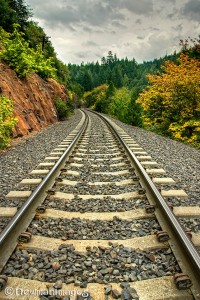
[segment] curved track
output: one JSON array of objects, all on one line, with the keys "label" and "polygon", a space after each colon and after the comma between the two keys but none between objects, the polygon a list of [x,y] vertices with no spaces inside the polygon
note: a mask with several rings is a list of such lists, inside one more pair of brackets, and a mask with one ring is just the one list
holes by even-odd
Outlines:
[{"label": "curved track", "polygon": [[[105,117],[86,111],[79,125],[36,169],[32,171],[30,177],[23,180],[18,191],[11,191],[7,196],[8,200],[19,200],[18,209],[14,207],[1,208],[0,213],[5,219],[13,217],[1,233],[0,238],[0,268],[2,272],[0,284],[5,285],[0,295],[0,299],[67,299],[73,299],[200,299],[200,258],[198,250],[200,243],[200,235],[186,232],[176,218],[198,217],[200,212],[198,207],[171,207],[168,203],[169,197],[186,197],[185,191],[172,189],[174,180],[163,175],[164,170],[159,168],[156,162],[152,160],[142,148],[120,128]],[[5,296],[7,287],[11,287],[11,295]],[[49,296],[42,296],[40,291],[48,291]],[[26,294],[22,293],[25,286],[27,290]]]}]

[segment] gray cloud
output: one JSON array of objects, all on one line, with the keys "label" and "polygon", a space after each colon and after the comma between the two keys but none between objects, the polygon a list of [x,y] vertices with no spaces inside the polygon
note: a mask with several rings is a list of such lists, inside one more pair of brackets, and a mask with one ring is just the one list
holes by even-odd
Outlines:
[{"label": "gray cloud", "polygon": [[149,14],[152,10],[153,12],[153,1],[151,0],[139,0],[141,1],[135,0],[131,0],[133,1],[127,0],[107,0],[106,3],[111,6],[113,7],[117,7],[120,9],[126,9],[136,14],[143,15]]},{"label": "gray cloud", "polygon": [[[119,11],[119,8],[114,6],[109,5],[105,5],[99,1],[86,0],[84,1],[78,0],[74,3],[72,0],[68,0],[69,4],[66,4],[66,1],[60,0],[58,5],[53,1],[51,0],[47,2],[40,2],[40,6],[38,0],[33,0],[35,5],[35,11],[38,17],[44,20],[48,26],[65,26],[77,24],[88,24],[94,26],[100,26],[104,25],[112,20],[116,20],[117,21],[126,19],[123,13]],[[31,2],[31,0],[28,1]]]},{"label": "gray cloud", "polygon": [[179,48],[179,40],[189,37],[197,37],[198,30],[197,21],[200,15],[200,0],[158,0],[65,0],[50,0],[46,1],[36,0],[26,0],[27,4],[33,9],[34,18],[50,37],[55,50],[60,54],[59,58],[65,62],[79,63],[83,60],[88,61],[95,61],[108,53],[109,49],[119,57],[135,58],[139,62],[162,56]]},{"label": "gray cloud", "polygon": [[98,44],[91,40],[88,41],[83,43],[82,45],[85,46],[94,47],[98,46]]},{"label": "gray cloud", "polygon": [[191,19],[193,19],[199,21],[200,21],[200,1],[198,0],[189,0],[185,5],[183,9],[183,14]]},{"label": "gray cloud", "polygon": [[153,5],[152,0],[131,0],[112,0],[108,1],[92,0],[76,0],[76,2],[69,0],[60,0],[57,2],[50,0],[47,2],[41,2],[38,0],[28,0],[29,3],[33,3],[34,7],[34,10],[37,15],[37,17],[43,19],[50,26],[62,26],[86,23],[95,26],[101,26],[114,21],[122,26],[124,26],[118,21],[127,19],[123,10],[124,8],[132,13],[142,15],[146,15],[153,11]]},{"label": "gray cloud", "polygon": [[79,51],[81,52],[77,52],[75,53],[77,57],[78,57],[82,59],[86,59],[88,54],[86,51]]},{"label": "gray cloud", "polygon": [[126,26],[117,20],[113,20],[111,23],[112,25],[116,27],[127,28]]},{"label": "gray cloud", "polygon": [[137,24],[141,24],[142,23],[141,19],[138,19],[134,22]]},{"label": "gray cloud", "polygon": [[149,14],[152,10],[153,12],[153,2],[150,0],[131,1],[128,0],[122,0],[121,2],[121,6],[126,8],[134,13],[139,14]]},{"label": "gray cloud", "polygon": [[179,24],[176,26],[172,26],[173,31],[178,32],[182,32],[183,28],[183,24]]}]

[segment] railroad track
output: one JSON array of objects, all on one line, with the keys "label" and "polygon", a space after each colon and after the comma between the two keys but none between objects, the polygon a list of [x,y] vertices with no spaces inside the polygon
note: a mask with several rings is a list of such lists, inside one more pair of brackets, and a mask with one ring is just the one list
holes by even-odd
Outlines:
[{"label": "railroad track", "polygon": [[[200,207],[173,207],[167,202],[175,197],[188,197],[184,191],[173,189],[174,180],[166,176],[164,170],[149,156],[147,152],[114,123],[91,112],[85,110],[81,121],[66,139],[52,151],[48,157],[20,183],[18,191],[11,191],[6,197],[8,201],[18,201],[18,207],[10,207],[0,208],[1,228],[5,227],[0,234],[0,299],[103,299],[200,299],[200,258],[198,249],[200,248],[200,234],[186,231],[187,218],[198,218],[200,214]],[[177,218],[181,218],[182,226],[178,223]]]}]

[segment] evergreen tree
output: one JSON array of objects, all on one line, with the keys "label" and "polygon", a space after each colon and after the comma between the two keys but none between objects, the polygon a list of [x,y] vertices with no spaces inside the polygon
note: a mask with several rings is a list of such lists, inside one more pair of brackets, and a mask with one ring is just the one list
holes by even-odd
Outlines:
[{"label": "evergreen tree", "polygon": [[22,31],[25,31],[25,28],[28,23],[28,20],[32,15],[29,7],[25,5],[23,0],[1,0],[0,3],[0,25],[4,30],[8,32],[12,32],[13,30],[13,24],[16,23],[20,25]]}]

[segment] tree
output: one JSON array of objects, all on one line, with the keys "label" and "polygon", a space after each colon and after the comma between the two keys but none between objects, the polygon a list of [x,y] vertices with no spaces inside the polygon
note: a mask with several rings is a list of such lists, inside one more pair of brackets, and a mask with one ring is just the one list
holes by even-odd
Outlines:
[{"label": "tree", "polygon": [[137,90],[133,89],[131,93],[131,97],[128,110],[129,112],[130,124],[134,126],[137,126],[142,127],[143,125],[142,112],[142,108],[140,104],[136,103],[138,96]]},{"label": "tree", "polygon": [[11,8],[9,5],[8,1],[4,0],[1,0],[0,3],[0,26],[4,29],[9,32],[11,32],[13,29],[12,25],[17,22],[16,14],[15,13]]},{"label": "tree", "polygon": [[116,65],[116,67],[115,65],[112,71],[111,79],[116,87],[119,88],[123,86],[123,77],[121,67],[120,65]]},{"label": "tree", "polygon": [[108,98],[113,96],[116,90],[114,85],[112,81],[109,83],[109,84],[108,88],[106,92],[106,97]]},{"label": "tree", "polygon": [[166,61],[163,67],[164,72],[157,75],[148,75],[149,84],[146,90],[141,94],[137,101],[142,106],[144,110],[145,124],[156,130],[167,134],[177,139],[188,142],[195,142],[198,144],[200,141],[200,120],[199,122],[200,114],[200,61],[191,57],[187,54],[182,53],[178,60],[178,64],[173,63],[175,62]]},{"label": "tree", "polygon": [[28,23],[28,19],[32,16],[30,9],[25,5],[23,0],[1,0],[0,3],[0,26],[2,26],[4,30],[8,32],[12,32],[13,30],[13,24],[17,23],[18,24],[20,25],[22,31],[24,31],[25,27]]},{"label": "tree", "polygon": [[129,110],[131,97],[131,93],[130,92],[127,88],[123,87],[123,88],[116,90],[115,94],[111,97],[111,102],[109,106],[109,114],[110,114],[117,117],[120,121],[131,124],[130,123],[130,115]]},{"label": "tree", "polygon": [[184,40],[180,40],[180,44],[182,47],[182,52],[185,53],[189,53],[189,56],[197,59],[200,59],[200,36],[199,34],[198,38],[192,39],[191,38]]},{"label": "tree", "polygon": [[[88,107],[91,107],[95,105],[96,102],[97,106],[99,105],[99,107],[104,107],[104,101],[106,98],[106,91],[108,88],[109,87],[105,84],[103,85],[101,85],[95,88],[91,91],[85,92],[83,97],[86,103],[87,108]],[[97,110],[102,112],[102,111],[97,109]]]},{"label": "tree", "polygon": [[18,31],[19,25],[15,25],[13,33],[8,33],[0,27],[0,35],[2,42],[1,46],[0,57],[11,67],[15,70],[19,77],[26,77],[32,73],[36,73],[46,80],[49,77],[55,77],[55,68],[53,67],[53,63],[51,58],[45,59],[41,49],[33,50],[35,49],[30,48],[28,42],[25,41],[23,37],[24,35],[23,33]]},{"label": "tree", "polygon": [[114,61],[114,59],[112,51],[109,51],[107,57],[107,64],[112,64]]},{"label": "tree", "polygon": [[8,0],[9,5],[11,9],[15,12],[17,20],[17,22],[21,27],[21,29],[24,29],[28,22],[29,17],[33,16],[32,15],[32,13],[30,11],[29,7],[24,4],[24,0]]}]

